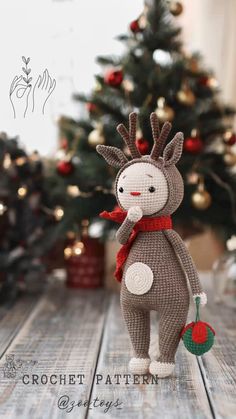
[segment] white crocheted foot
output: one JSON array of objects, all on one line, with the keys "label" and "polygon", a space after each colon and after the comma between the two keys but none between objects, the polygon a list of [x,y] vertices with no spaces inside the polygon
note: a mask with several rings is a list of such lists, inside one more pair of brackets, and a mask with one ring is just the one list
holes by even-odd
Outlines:
[{"label": "white crocheted foot", "polygon": [[171,375],[174,369],[175,365],[174,363],[165,363],[156,361],[152,361],[150,364],[149,371],[152,375],[156,375],[159,377],[157,378],[162,378],[167,377]]},{"label": "white crocheted foot", "polygon": [[148,358],[134,358],[136,357],[130,359],[129,366],[130,371],[134,374],[140,374],[140,375],[148,373],[151,360]]}]

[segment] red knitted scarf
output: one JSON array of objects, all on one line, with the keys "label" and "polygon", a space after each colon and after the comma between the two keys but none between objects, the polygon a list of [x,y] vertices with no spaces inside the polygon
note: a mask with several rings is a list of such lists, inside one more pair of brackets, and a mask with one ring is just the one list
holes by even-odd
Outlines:
[{"label": "red knitted scarf", "polygon": [[[172,221],[170,216],[160,216],[158,217],[144,217],[136,223],[126,244],[122,245],[120,249],[117,254],[116,262],[116,266],[115,277],[120,283],[122,279],[123,270],[123,266],[127,258],[132,245],[134,241],[137,236],[139,231],[156,231],[168,229],[172,229]],[[123,223],[128,213],[119,208],[118,208],[111,212],[104,211],[100,213],[100,217],[120,223]]]}]

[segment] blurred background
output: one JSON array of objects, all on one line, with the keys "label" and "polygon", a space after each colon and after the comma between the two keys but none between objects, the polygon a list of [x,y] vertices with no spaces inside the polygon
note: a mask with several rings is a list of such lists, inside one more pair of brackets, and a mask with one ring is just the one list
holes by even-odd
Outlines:
[{"label": "blurred background", "polygon": [[185,135],[184,151],[179,167],[185,181],[185,199],[174,217],[175,228],[185,240],[200,271],[208,271],[215,276],[217,298],[236,302],[236,140],[235,127],[236,89],[235,73],[236,69],[235,27],[236,5],[235,0],[180,0],[93,1],[89,0],[44,0],[34,5],[28,0],[16,1],[10,0],[0,5],[2,20],[0,31],[3,47],[0,86],[1,125],[0,158],[0,227],[1,231],[0,250],[1,294],[3,300],[13,298],[22,290],[34,290],[42,287],[48,274],[55,271],[64,277],[68,286],[79,287],[116,286],[113,273],[118,246],[114,238],[116,226],[98,216],[103,209],[112,210],[116,204],[113,192],[113,184],[116,173],[97,155],[95,148],[98,143],[121,147],[127,152],[115,129],[119,122],[127,123],[128,112],[135,110],[141,115],[136,140],[141,153],[148,154],[152,143],[149,121],[149,113],[155,110],[161,124],[168,120],[173,124],[173,133],[180,129]]}]

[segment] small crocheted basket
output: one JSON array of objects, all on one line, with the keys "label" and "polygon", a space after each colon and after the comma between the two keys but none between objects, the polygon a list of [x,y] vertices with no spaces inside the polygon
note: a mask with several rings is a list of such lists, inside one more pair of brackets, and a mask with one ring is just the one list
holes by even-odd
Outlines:
[{"label": "small crocheted basket", "polygon": [[188,351],[195,355],[202,355],[211,349],[214,343],[215,331],[208,323],[200,321],[199,311],[200,301],[200,297],[196,297],[196,317],[195,322],[192,322],[183,328],[181,335],[185,346]]}]

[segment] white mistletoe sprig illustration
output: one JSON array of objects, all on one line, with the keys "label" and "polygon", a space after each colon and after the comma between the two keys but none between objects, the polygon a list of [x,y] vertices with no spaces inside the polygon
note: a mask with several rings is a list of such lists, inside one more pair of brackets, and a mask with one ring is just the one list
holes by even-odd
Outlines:
[{"label": "white mistletoe sprig illustration", "polygon": [[25,66],[26,67],[22,67],[23,72],[26,74],[26,77],[23,77],[23,79],[27,85],[32,81],[32,77],[29,77],[29,73],[30,74],[31,70],[32,69],[28,68],[28,65],[30,60],[29,56],[27,59],[23,56],[22,57],[22,61],[24,62]]},{"label": "white mistletoe sprig illustration", "polygon": [[33,78],[30,76],[31,70],[28,66],[30,61],[30,57],[26,58],[25,56],[22,56],[22,60],[24,64],[22,68],[24,75],[14,77],[12,82],[10,86],[10,90],[9,95],[11,103],[13,110],[14,118],[21,116],[25,117],[29,108],[33,112],[42,112],[44,115],[46,104],[50,96],[54,90],[56,86],[56,80],[51,77],[47,69],[45,69],[42,75],[43,76],[39,75],[32,89],[32,82]]}]

